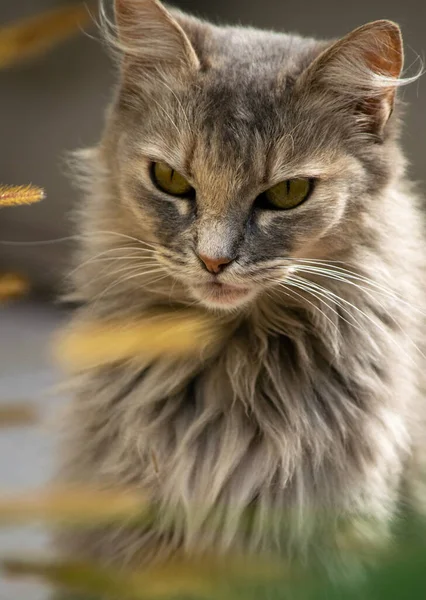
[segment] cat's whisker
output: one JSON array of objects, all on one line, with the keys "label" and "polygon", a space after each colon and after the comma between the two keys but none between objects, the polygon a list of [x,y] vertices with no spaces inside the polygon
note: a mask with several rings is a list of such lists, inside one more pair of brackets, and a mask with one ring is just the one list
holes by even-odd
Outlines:
[{"label": "cat's whisker", "polygon": [[138,238],[120,232],[108,230],[97,230],[92,233],[85,235],[90,239],[97,235],[101,236],[103,235],[107,236],[108,235],[116,236],[131,240],[137,242],[139,245],[154,248],[162,248],[162,245],[158,243],[147,242]]},{"label": "cat's whisker", "polygon": [[125,283],[130,280],[138,277],[140,278],[150,274],[160,272],[165,270],[161,266],[156,269],[152,269],[148,271],[141,271],[136,265],[132,270],[137,272],[132,275],[124,277],[122,277],[108,285],[102,292],[95,297],[95,303],[99,303],[99,302],[106,294],[119,285],[123,285]]},{"label": "cat's whisker", "polygon": [[[289,278],[284,282],[278,281],[279,285],[283,287],[290,286],[297,287],[310,294],[327,305],[329,309],[337,315],[339,319],[345,322],[352,327],[354,327],[364,333],[366,329],[362,327],[360,323],[349,310],[343,304],[339,302],[339,297],[334,294],[334,298],[331,292],[321,286],[315,286],[315,292],[312,288],[315,284],[309,280],[295,276]],[[352,322],[347,319],[334,308],[330,303],[331,301],[336,305],[346,314],[351,317]],[[324,301],[325,297],[329,302]]]},{"label": "cat's whisker", "polygon": [[150,265],[156,265],[160,264],[157,259],[154,261],[152,256],[146,258],[151,259],[150,262],[144,260],[143,256],[130,256],[128,255],[123,257],[112,257],[100,258],[95,261],[96,263],[103,262],[122,262],[120,261],[134,262],[136,261],[145,266]]},{"label": "cat's whisker", "polygon": [[[335,298],[331,297],[326,288],[322,288],[318,285],[314,292],[309,284],[312,282],[299,277],[295,282],[291,277],[289,280],[289,285],[295,285],[301,289],[312,295],[322,302],[323,302],[337,315],[339,319],[363,333],[365,333],[366,329],[354,316],[349,310],[348,308],[343,305]],[[350,321],[337,311],[330,303],[331,301],[342,310],[346,314],[353,320]],[[329,302],[325,302],[324,298],[326,298]]]},{"label": "cat's whisker", "polygon": [[[401,347],[388,330],[381,324],[380,324],[367,313],[346,299],[329,290],[326,290],[328,295],[332,297],[343,310],[342,302],[367,319],[372,324],[388,337],[392,342],[400,350],[412,361],[412,360],[407,351]],[[403,328],[399,326],[400,331],[404,334],[406,340],[412,344],[415,349],[419,352],[422,357],[426,358],[426,357],[422,351],[410,336],[405,332]],[[315,289],[324,290],[326,289],[311,281],[309,281],[304,278],[299,278],[294,276],[295,281],[301,279],[304,285],[306,285]]]},{"label": "cat's whisker", "polygon": [[127,250],[127,247],[119,247],[117,248],[110,248],[99,253],[93,256],[79,264],[68,273],[66,276],[71,277],[80,270],[93,262],[96,262],[98,258],[110,253],[121,251],[125,249]]},{"label": "cat's whisker", "polygon": [[175,278],[173,278],[172,281],[173,281],[169,294],[169,300],[171,303],[173,293],[175,289],[177,283],[177,279]]},{"label": "cat's whisker", "polygon": [[119,268],[114,269],[115,263],[109,264],[104,265],[100,270],[97,270],[96,275],[89,280],[92,285],[95,282],[100,280],[105,277],[113,277],[128,270],[143,267],[147,268],[158,267],[159,265],[158,261],[152,262],[146,262],[139,259],[131,260],[127,260],[124,265],[115,265]]},{"label": "cat's whisker", "polygon": [[[388,309],[372,292],[375,291],[396,302],[400,302],[415,310],[421,314],[426,314],[409,303],[393,295],[383,293],[379,291],[370,289],[348,280],[344,277],[339,276],[329,272],[320,272],[319,275],[332,280],[340,281],[357,288],[360,290],[381,307],[387,315],[389,319],[391,319],[399,329],[402,329],[398,322]],[[296,266],[297,271],[300,272],[312,273],[317,274],[317,270],[313,271],[309,267],[301,266]]]},{"label": "cat's whisker", "polygon": [[[121,275],[130,271],[135,271],[139,269],[140,263],[137,265],[132,265],[124,266],[121,268],[111,271],[108,266],[100,271],[95,278],[91,279],[90,284],[93,285],[93,283],[99,282],[103,279],[107,277],[110,279],[119,277]],[[155,267],[159,265],[155,264],[151,266]],[[115,280],[111,283],[115,283],[116,279]]]},{"label": "cat's whisker", "polygon": [[332,321],[324,312],[321,307],[313,303],[309,299],[295,291],[296,288],[315,297],[322,303],[320,304],[325,304],[330,311],[337,313],[337,312],[330,304],[302,286],[294,284],[292,285],[287,285],[283,283],[273,280],[275,284],[277,282],[280,288],[279,290],[273,288],[268,290],[267,295],[279,294],[280,300],[282,292],[289,297],[294,299],[295,297],[302,300],[303,303],[307,303],[314,308],[331,323],[336,332],[340,335],[337,324]]},{"label": "cat's whisker", "polygon": [[[98,261],[99,258],[107,254],[111,253],[127,251],[131,251],[135,253],[135,258],[139,256],[143,256],[147,253],[155,256],[158,252],[157,250],[145,249],[139,247],[131,246],[125,246],[121,247],[116,247],[105,250],[86,260],[75,267],[68,275],[69,278],[81,269],[90,264]],[[115,260],[117,257],[112,256],[110,260]],[[152,258],[152,256],[149,257]]]},{"label": "cat's whisker", "polygon": [[148,289],[155,283],[157,283],[160,281],[169,277],[168,273],[164,274],[160,277],[153,280],[149,280],[148,282],[144,283],[144,287]]},{"label": "cat's whisker", "polygon": [[[305,302],[306,302],[316,310],[320,312],[336,331],[340,335],[339,329],[329,316],[325,314],[323,310],[317,305],[297,292],[296,293],[294,289],[290,291],[295,294]],[[284,283],[282,282],[277,282],[279,286],[280,286],[287,290],[287,288],[291,286],[294,288],[298,288],[305,292],[302,287],[297,285],[297,282],[292,285],[291,281],[289,280]],[[335,310],[333,311],[337,314]]]},{"label": "cat's whisker", "polygon": [[[320,273],[319,275],[323,277],[327,278],[333,281],[338,281],[355,287],[372,300],[378,303],[381,308],[388,314],[389,318],[397,322],[394,318],[389,312],[386,306],[373,294],[373,290],[366,287],[350,281],[343,277],[337,276],[332,273]],[[308,267],[296,266],[296,272],[303,273],[310,273],[317,274],[317,271],[313,271]],[[391,296],[392,300],[397,300],[397,299]],[[314,283],[311,279],[310,282]]]},{"label": "cat's whisker", "polygon": [[[297,281],[298,281],[304,285],[308,286],[328,295],[330,297],[334,299],[338,303],[343,303],[351,308],[361,315],[367,318],[371,322],[375,324],[374,319],[364,311],[348,300],[337,294],[331,290],[324,287],[314,282],[303,277],[298,277],[297,275],[293,275],[291,279]],[[388,333],[384,327],[381,324],[379,327],[384,333]]]},{"label": "cat's whisker", "polygon": [[[352,279],[364,282],[372,287],[393,298],[400,300],[401,302],[423,314],[426,314],[421,308],[416,306],[409,302],[399,293],[389,287],[383,285],[372,279],[353,271],[341,267],[337,267],[333,264],[326,261],[322,261],[318,259],[298,259],[289,259],[296,268],[301,268],[300,263],[304,263],[308,267],[312,269],[313,271],[326,274],[332,272],[335,276],[340,275],[348,278],[344,280],[348,282]],[[318,264],[322,265],[319,267],[316,265]],[[343,261],[339,261],[344,265]]]},{"label": "cat's whisker", "polygon": [[[326,289],[313,291],[311,287],[308,285],[299,281],[292,281],[291,279],[287,282],[289,286],[296,287],[317,298],[320,302],[325,304],[338,318],[338,320],[342,321],[353,327],[363,333],[365,333],[366,329],[343,304],[342,305],[328,294]],[[345,316],[336,310],[335,306],[339,307],[343,313],[347,314],[352,320],[348,320]]]},{"label": "cat's whisker", "polygon": [[[121,274],[135,269],[139,267],[152,268],[158,267],[160,266],[158,262],[147,262],[137,259],[136,262],[138,264],[131,264],[125,265],[117,269],[111,271],[111,265],[106,265],[100,272],[96,278],[91,281],[96,281],[104,277],[108,276],[110,278]],[[131,261],[125,261],[128,263]]]}]

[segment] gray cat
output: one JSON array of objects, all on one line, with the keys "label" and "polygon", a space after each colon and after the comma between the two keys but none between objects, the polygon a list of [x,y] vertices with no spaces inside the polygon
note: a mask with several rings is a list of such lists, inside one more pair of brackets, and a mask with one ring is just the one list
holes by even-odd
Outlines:
[{"label": "gray cat", "polygon": [[150,491],[161,507],[161,517],[149,528],[125,528],[75,536],[67,547],[121,563],[167,555],[183,548],[186,552],[275,551],[287,556],[326,548],[339,556],[349,544],[384,544],[404,503],[420,505],[424,439],[425,364],[424,357],[424,241],[418,201],[405,174],[406,162],[399,147],[400,105],[395,93],[402,83],[403,50],[399,27],[390,21],[372,22],[333,42],[240,27],[219,27],[164,7],[155,0],[115,0],[116,30],[109,33],[119,59],[119,81],[99,146],[79,154],[87,193],[79,223],[83,239],[74,276],[74,292],[85,305],[82,315],[112,318],[142,315],[152,307],[179,308],[196,305],[226,327],[219,350],[192,360],[163,358],[148,365],[135,361],[84,371],[76,382],[77,392],[68,418],[63,477],[71,481],[139,486]]}]

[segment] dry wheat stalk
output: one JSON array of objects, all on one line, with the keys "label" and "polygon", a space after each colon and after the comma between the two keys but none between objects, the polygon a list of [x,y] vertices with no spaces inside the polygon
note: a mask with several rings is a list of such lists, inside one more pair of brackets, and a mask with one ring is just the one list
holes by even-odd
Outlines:
[{"label": "dry wheat stalk", "polygon": [[0,69],[8,68],[37,57],[48,51],[53,47],[72,36],[81,32],[82,27],[91,23],[91,17],[88,7],[91,3],[82,2],[65,6],[12,24],[0,29]]},{"label": "dry wheat stalk", "polygon": [[20,186],[12,186],[0,185],[0,207],[8,207],[35,203],[44,199],[45,195],[44,190],[38,187],[30,185]]}]

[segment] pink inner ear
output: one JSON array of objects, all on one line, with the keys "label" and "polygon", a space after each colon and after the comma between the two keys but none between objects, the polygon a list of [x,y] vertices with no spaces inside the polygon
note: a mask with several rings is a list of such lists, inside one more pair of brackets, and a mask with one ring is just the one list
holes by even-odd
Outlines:
[{"label": "pink inner ear", "polygon": [[[398,27],[390,25],[377,29],[377,35],[374,40],[374,46],[370,43],[370,48],[364,51],[364,55],[367,65],[373,72],[383,76],[396,79],[400,76],[403,65],[403,49],[401,36]],[[375,117],[380,129],[385,125],[392,113],[395,94],[395,87],[391,86],[382,90],[381,97],[376,97],[366,98],[363,103],[363,111],[373,117]]]},{"label": "pink inner ear", "polygon": [[387,27],[377,31],[377,36],[375,40],[376,49],[369,49],[364,52],[365,59],[367,64],[372,71],[381,75],[393,78],[398,78],[401,73],[403,65],[403,52],[401,36],[396,26],[395,28]]}]

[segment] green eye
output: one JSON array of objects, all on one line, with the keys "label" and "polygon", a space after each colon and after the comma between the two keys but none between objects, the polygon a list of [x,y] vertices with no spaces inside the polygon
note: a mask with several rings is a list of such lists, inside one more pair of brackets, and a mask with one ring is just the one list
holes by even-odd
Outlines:
[{"label": "green eye", "polygon": [[283,181],[277,184],[264,192],[259,198],[258,205],[262,208],[280,210],[286,210],[294,208],[299,205],[307,199],[313,187],[313,183],[311,179],[305,178],[296,178]]},{"label": "green eye", "polygon": [[194,191],[192,187],[184,177],[167,164],[163,162],[152,163],[151,174],[154,184],[162,191],[168,194],[179,197],[191,195]]}]

